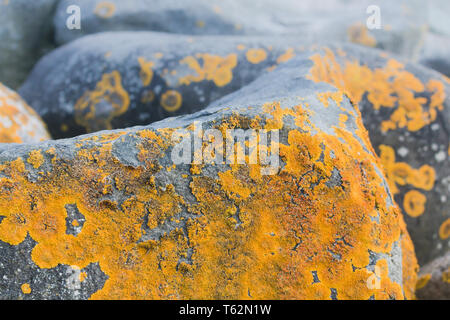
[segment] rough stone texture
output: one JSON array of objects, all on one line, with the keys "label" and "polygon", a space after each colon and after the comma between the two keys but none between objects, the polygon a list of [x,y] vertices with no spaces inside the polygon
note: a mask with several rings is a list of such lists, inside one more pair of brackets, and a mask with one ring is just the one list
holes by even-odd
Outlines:
[{"label": "rough stone texture", "polygon": [[417,298],[424,300],[450,300],[450,252],[449,252],[441,257],[434,260],[425,266],[421,268],[419,277],[416,288]]},{"label": "rough stone texture", "polygon": [[[107,1],[97,0],[61,0],[55,18],[56,41],[63,44],[85,35],[105,31],[142,30],[197,35],[268,35],[295,34],[303,41],[320,39],[322,41],[349,41],[377,47],[410,57],[417,49],[425,30],[427,5],[420,0],[301,0],[280,0],[275,2],[271,0],[249,1],[236,0],[220,1],[187,0],[183,1],[171,0],[111,0]],[[65,27],[68,15],[66,11],[67,7],[74,4],[79,5],[82,13],[81,30],[70,30]],[[381,11],[381,29],[367,30],[366,22],[370,15],[365,12],[369,5],[377,5]]]},{"label": "rough stone texture", "polygon": [[[94,123],[98,129],[124,127],[146,123],[176,114],[193,112],[224,95],[241,87],[263,73],[278,68],[278,63],[283,61],[295,68],[298,61],[313,60],[316,64],[309,74],[314,80],[329,82],[348,94],[359,107],[377,154],[381,156],[396,201],[405,212],[420,263],[424,264],[449,249],[448,234],[439,232],[442,225],[450,216],[448,201],[450,197],[449,152],[449,80],[441,75],[415,64],[404,64],[384,52],[352,45],[330,46],[331,50],[324,50],[318,45],[309,46],[298,44],[290,47],[291,38],[250,39],[225,37],[219,43],[215,37],[187,37],[133,32],[122,34],[104,34],[90,36],[62,48],[41,61],[20,91],[25,98],[36,102],[32,105],[54,129],[54,136],[64,136],[61,129],[67,129],[65,135],[69,136],[84,131],[77,123],[77,117],[83,116],[81,123]],[[117,70],[117,83],[108,80]],[[250,51],[252,59],[262,57],[252,63],[247,59]],[[37,99],[35,94],[43,92],[44,99]],[[324,94],[320,98],[326,101],[332,95]],[[121,43],[120,38],[127,39],[126,45]],[[154,99],[147,103],[148,94]],[[182,45],[192,39],[185,49]],[[157,50],[152,43],[158,42]],[[169,101],[165,107],[163,100]]]},{"label": "rough stone texture", "polygon": [[0,2],[0,81],[12,88],[15,89],[21,84],[39,57],[51,47],[52,37],[52,16],[57,0],[5,0]]},{"label": "rough stone texture", "polygon": [[[372,148],[358,111],[343,94],[328,84],[315,83],[305,77],[314,66],[311,60],[300,60],[293,67],[279,69],[196,114],[167,119],[145,127],[101,132],[66,140],[50,141],[32,145],[0,145],[0,204],[2,219],[0,225],[1,257],[5,262],[12,260],[24,274],[10,267],[0,269],[0,279],[9,279],[0,294],[4,298],[27,298],[32,296],[85,298],[95,291],[89,298],[238,299],[391,299],[412,298],[417,266],[413,249],[400,212],[394,204],[381,168]],[[199,137],[194,127],[218,128],[222,132],[233,128],[279,130],[281,164],[274,175],[261,175],[264,165],[211,163],[174,165],[170,156],[177,148],[179,140],[171,138],[177,127],[186,129],[183,140],[190,136]],[[79,274],[78,281],[67,281],[63,276],[68,267],[85,272]],[[211,151],[210,136],[201,145],[205,156]],[[79,230],[66,227],[76,219]],[[325,101],[319,97],[332,93],[332,99]],[[242,145],[233,141],[231,145],[242,151]]]},{"label": "rough stone texture", "polygon": [[446,36],[438,35],[432,33],[428,33],[426,37],[423,45],[419,53],[418,61],[422,64],[428,67],[436,70],[440,72],[449,77],[450,75],[450,59],[449,55],[450,49],[450,36]]},{"label": "rough stone texture", "polygon": [[46,140],[50,138],[45,125],[35,111],[28,106],[20,97],[18,94],[6,87],[0,83],[0,143],[31,143]]},{"label": "rough stone texture", "polygon": [[143,125],[175,115],[190,113],[203,109],[212,101],[232,92],[251,82],[265,70],[275,68],[278,64],[291,58],[302,49],[296,37],[275,38],[271,37],[194,37],[148,32],[112,32],[87,36],[54,51],[39,62],[19,92],[44,119],[55,138],[68,137],[104,129],[123,128],[135,125]]}]

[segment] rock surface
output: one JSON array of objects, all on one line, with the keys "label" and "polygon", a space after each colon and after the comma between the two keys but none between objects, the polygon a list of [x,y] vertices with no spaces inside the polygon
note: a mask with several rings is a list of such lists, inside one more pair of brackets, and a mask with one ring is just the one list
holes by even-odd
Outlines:
[{"label": "rock surface", "polygon": [[[33,145],[0,145],[0,203],[2,219],[0,225],[0,260],[4,267],[0,268],[0,297],[28,299],[40,297],[52,298],[163,299],[390,299],[413,298],[413,287],[416,281],[416,262],[413,249],[400,212],[394,203],[358,112],[346,97],[330,85],[312,82],[305,77],[313,66],[313,61],[302,60],[293,68],[280,68],[198,113],[164,120],[145,127],[103,132],[65,140],[51,141]],[[260,162],[251,163],[249,154],[243,164],[224,164],[218,134],[239,128],[245,130],[270,130],[271,141],[279,134],[279,158],[275,144],[270,143],[272,172]],[[180,155],[180,144],[190,150],[192,142],[197,156],[204,155],[204,161],[174,164],[174,158]],[[196,138],[201,137],[198,128],[219,130],[206,132],[196,149]],[[239,153],[243,145],[233,140],[227,146]],[[331,92],[333,100],[325,101],[319,97]],[[260,161],[266,149],[260,138]]]},{"label": "rock surface", "polygon": [[0,85],[0,143],[29,143],[38,142],[50,139],[50,138],[45,125],[35,111],[28,106],[20,97],[18,94],[1,84]]},{"label": "rock surface", "polygon": [[[409,57],[415,52],[425,31],[427,5],[420,0],[301,0],[280,0],[275,2],[271,0],[249,1],[234,0],[224,1],[212,0],[208,1],[198,0],[177,1],[173,0],[108,0],[61,0],[55,18],[55,30],[57,43],[63,44],[88,34],[106,31],[160,31],[180,34],[201,35],[282,35],[291,34],[296,35],[303,41],[350,41],[370,46],[376,46]],[[74,4],[80,5],[81,11],[81,30],[72,30],[66,29],[67,7]],[[376,5],[380,10],[380,28],[369,30],[366,26],[367,20],[373,15],[373,11],[367,12],[368,7]]]},{"label": "rock surface", "polygon": [[51,47],[53,27],[52,26],[52,16],[57,0],[5,0],[0,2],[0,81],[12,88],[16,89],[26,77],[28,73],[41,55]]},{"label": "rock surface", "polygon": [[422,300],[450,300],[450,251],[445,255],[434,260],[425,266],[421,268],[419,277],[416,288],[417,297]]}]

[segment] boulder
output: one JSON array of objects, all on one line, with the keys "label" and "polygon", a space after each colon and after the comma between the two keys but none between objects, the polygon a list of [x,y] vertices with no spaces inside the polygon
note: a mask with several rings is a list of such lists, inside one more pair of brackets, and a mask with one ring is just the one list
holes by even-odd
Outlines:
[{"label": "boulder", "polygon": [[74,138],[29,145],[0,145],[0,203],[2,219],[0,225],[0,297],[6,299],[70,298],[111,299],[394,299],[413,298],[417,266],[412,245],[400,212],[392,199],[389,187],[362,123],[359,112],[341,92],[327,84],[313,82],[305,77],[313,66],[313,61],[301,60],[292,68],[280,67],[238,91],[193,114],[166,119],[147,126],[95,133]]},{"label": "boulder", "polygon": [[450,300],[450,252],[448,252],[444,255],[434,260],[420,269],[420,272],[416,287],[416,292],[418,299],[425,300]]},{"label": "boulder", "polygon": [[50,138],[45,125],[35,111],[28,106],[20,97],[19,95],[0,83],[0,143],[31,143],[38,142],[50,139]]},{"label": "boulder", "polygon": [[12,88],[15,89],[21,84],[37,60],[47,51],[52,47],[52,36],[53,32],[52,19],[53,12],[55,8],[56,0],[5,0],[0,2],[0,81]]},{"label": "boulder", "polygon": [[[397,1],[385,0],[280,0],[275,2],[270,0],[250,1],[231,0],[227,1],[212,0],[208,1],[198,0],[130,0],[126,1],[116,0],[61,0],[54,19],[56,40],[60,45],[89,34],[107,31],[155,31],[194,35],[284,35],[289,34],[296,35],[303,41],[349,41],[377,47],[410,57],[419,45],[426,29],[426,13],[427,5],[420,0],[401,0]],[[81,28],[72,30],[65,27],[69,15],[66,8],[75,4],[81,8]],[[373,6],[379,8],[380,24],[369,30],[366,26],[368,21],[373,22],[374,15]]]},{"label": "boulder", "polygon": [[418,62],[428,67],[438,71],[450,78],[450,58],[448,52],[450,52],[450,36],[444,36],[431,33],[428,33],[426,37],[423,45],[419,53]]}]

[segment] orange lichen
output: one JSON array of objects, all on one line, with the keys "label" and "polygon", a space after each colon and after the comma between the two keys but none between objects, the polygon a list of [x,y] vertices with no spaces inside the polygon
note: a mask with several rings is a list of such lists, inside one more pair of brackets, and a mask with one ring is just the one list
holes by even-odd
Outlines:
[{"label": "orange lichen", "polygon": [[13,143],[36,142],[42,141],[50,139],[45,126],[40,118],[35,111],[26,104],[19,96],[19,95],[8,88],[0,84],[0,143]]},{"label": "orange lichen", "polygon": [[[181,60],[181,64],[187,64],[190,68],[196,72],[196,75],[188,75],[179,79],[179,84],[188,85],[193,82],[200,82],[206,80],[211,80],[219,87],[224,86],[231,82],[233,76],[232,71],[237,65],[237,54],[231,54],[225,57],[222,57],[205,53],[206,54],[197,54],[196,57],[189,56]],[[202,67],[197,59],[203,59],[203,65]]]},{"label": "orange lichen", "polygon": [[180,93],[178,91],[174,90],[168,90],[162,95],[160,104],[166,111],[170,112],[174,112],[178,110],[181,107],[182,103],[182,97]]},{"label": "orange lichen", "polygon": [[[230,169],[219,169],[217,176],[209,176],[197,165],[197,172],[184,181],[195,198],[195,202],[176,192],[178,186],[164,183],[156,177],[163,168],[160,163],[170,149],[172,129],[126,131],[83,138],[70,160],[44,149],[40,151],[52,158],[53,168],[38,182],[29,181],[26,167],[22,158],[0,164],[0,214],[5,217],[0,223],[0,240],[16,246],[29,236],[37,243],[31,254],[33,262],[41,268],[53,268],[61,264],[84,268],[95,262],[108,277],[103,287],[90,298],[98,299],[331,299],[334,293],[339,299],[402,298],[410,296],[409,288],[414,280],[415,259],[410,240],[401,227],[403,220],[398,208],[386,204],[387,192],[383,186],[383,178],[377,172],[375,155],[359,142],[369,140],[359,121],[359,129],[353,132],[335,126],[333,135],[323,132],[308,119],[311,111],[304,105],[284,109],[278,101],[262,106],[264,117],[247,118],[238,114],[226,117],[214,125],[221,131],[236,128],[270,129],[277,128],[286,130],[288,140],[280,145],[280,155],[285,164],[275,176],[254,174],[259,164],[232,165]],[[404,287],[389,278],[389,262],[379,257],[374,263],[372,254],[391,254],[394,245],[401,243],[402,252]],[[140,164],[134,167],[121,163],[113,153],[115,143],[123,141],[128,135],[135,138]],[[81,232],[76,237],[66,233],[66,204],[74,204],[85,219]],[[368,271],[375,263],[379,271],[380,288],[367,287]],[[285,116],[290,116],[297,128],[285,127]],[[121,203],[113,197],[113,192],[120,192]]]},{"label": "orange lichen", "polygon": [[427,285],[430,280],[432,276],[431,274],[425,274],[421,276],[420,276],[418,280],[417,281],[416,286],[416,290],[419,290],[423,288]]},{"label": "orange lichen", "polygon": [[249,62],[253,64],[258,64],[265,60],[267,58],[267,54],[265,50],[263,49],[249,49],[246,53],[246,57]]},{"label": "orange lichen", "polygon": [[317,97],[318,99],[324,106],[326,109],[329,105],[329,99],[332,99],[339,107],[343,100],[343,96],[342,92],[338,91],[334,92],[323,92],[317,93]]},{"label": "orange lichen", "polygon": [[148,86],[151,82],[154,74],[152,68],[155,64],[151,61],[147,61],[144,57],[139,57],[138,60],[139,63],[141,68],[140,73],[140,77],[142,82],[144,86]]},{"label": "orange lichen", "polygon": [[442,280],[447,283],[450,283],[450,267],[449,269],[443,272],[442,275]]},{"label": "orange lichen", "polygon": [[444,240],[450,237],[450,218],[447,219],[447,220],[443,222],[441,226],[440,225],[439,234],[440,238]]},{"label": "orange lichen", "polygon": [[[334,54],[330,49],[325,49],[325,55],[315,54],[309,58],[315,63],[310,72],[309,78],[317,82],[323,81],[334,85],[345,93],[357,104],[361,102],[363,95],[367,92],[367,98],[372,105],[374,109],[387,108],[395,108],[389,119],[382,122],[381,127],[382,131],[393,130],[406,127],[409,131],[417,131],[436,120],[438,110],[442,111],[445,98],[445,93],[442,82],[435,80],[431,80],[425,85],[411,73],[403,69],[404,65],[393,59],[389,60],[384,68],[376,68],[372,70],[356,61],[345,61],[342,65],[338,63]],[[415,93],[432,92],[428,109],[426,105],[429,99],[422,97],[417,97]]]},{"label": "orange lichen", "polygon": [[423,194],[415,190],[410,190],[412,191],[409,191],[405,194],[403,203],[403,207],[407,214],[412,217],[417,217],[423,214],[425,210],[426,198]]},{"label": "orange lichen", "polygon": [[29,294],[31,293],[31,289],[29,284],[27,283],[25,283],[21,285],[21,289],[24,294]]},{"label": "orange lichen", "polygon": [[101,2],[97,4],[94,10],[94,13],[99,17],[105,19],[110,18],[115,14],[116,8],[115,4],[110,2]]},{"label": "orange lichen", "polygon": [[154,92],[151,90],[146,90],[142,93],[141,98],[141,102],[145,104],[152,102],[154,100],[155,96]]},{"label": "orange lichen", "polygon": [[34,151],[30,152],[27,162],[31,164],[34,167],[32,168],[38,169],[44,162],[44,158],[40,150],[32,150]]},{"label": "orange lichen", "polygon": [[[408,184],[420,189],[428,191],[434,187],[435,179],[436,174],[434,168],[428,165],[424,165],[418,169],[411,168],[407,163],[401,162],[396,162],[395,150],[392,147],[384,145],[379,145],[380,153],[380,158],[393,195],[399,192],[397,185],[403,186]],[[415,193],[411,195],[418,196]]]},{"label": "orange lichen", "polygon": [[278,64],[286,62],[293,58],[295,56],[294,49],[292,48],[288,48],[285,53],[284,53],[278,57],[276,61]]},{"label": "orange lichen", "polygon": [[368,29],[364,24],[358,23],[357,24],[350,26],[347,30],[350,42],[360,44],[365,46],[374,47],[376,46],[376,39],[369,33]]},{"label": "orange lichen", "polygon": [[80,98],[79,98],[74,107],[75,111],[75,119],[78,124],[86,128],[87,132],[104,129],[112,129],[111,121],[112,119],[121,115],[127,111],[130,103],[130,98],[126,90],[122,87],[121,80],[121,76],[118,71],[114,71],[103,75],[101,79],[97,84],[94,90],[88,91]]}]

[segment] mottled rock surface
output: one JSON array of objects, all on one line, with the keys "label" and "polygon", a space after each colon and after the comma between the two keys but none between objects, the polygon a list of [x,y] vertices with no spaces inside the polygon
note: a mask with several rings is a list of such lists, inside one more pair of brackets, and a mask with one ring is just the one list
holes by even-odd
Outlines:
[{"label": "mottled rock surface", "polygon": [[28,106],[20,97],[19,95],[0,83],[0,143],[32,143],[47,140],[50,138],[45,125],[35,111]]},{"label": "mottled rock surface", "polygon": [[53,29],[52,22],[52,18],[56,0],[5,0],[0,2],[0,81],[12,88],[16,89],[26,77],[28,73],[41,55],[51,46]]},{"label": "mottled rock surface", "polygon": [[[420,0],[301,0],[280,0],[275,2],[271,0],[249,1],[234,0],[224,1],[212,0],[208,1],[196,0],[179,1],[175,0],[108,0],[61,0],[55,18],[55,30],[57,43],[63,44],[85,35],[105,31],[143,30],[195,35],[284,35],[289,34],[296,35],[303,41],[349,41],[388,50],[409,57],[415,52],[425,31],[427,5]],[[81,30],[66,29],[67,7],[74,4],[80,5],[81,11]],[[369,30],[365,24],[373,15],[373,11],[366,12],[369,6],[377,6],[380,10],[380,27]]]},{"label": "mottled rock surface", "polygon": [[421,268],[416,288],[417,298],[423,300],[450,300],[450,252],[449,252],[441,257],[434,260],[428,264]]},{"label": "mottled rock surface", "polygon": [[[145,127],[101,132],[66,140],[51,141],[33,145],[0,145],[0,203],[2,219],[0,224],[1,262],[7,268],[0,268],[1,297],[28,299],[40,297],[54,298],[169,299],[189,298],[196,299],[391,299],[412,298],[416,275],[416,259],[400,211],[394,204],[380,165],[373,151],[358,111],[343,94],[328,84],[315,83],[305,77],[313,66],[313,61],[303,60],[293,68],[282,67],[198,113],[164,120]],[[280,166],[269,173],[261,162],[250,164],[253,148],[243,164],[224,164],[223,148],[211,149],[221,138],[205,131],[205,139],[195,151],[205,156],[203,162],[174,165],[173,156],[179,154],[180,141],[189,149],[199,135],[198,129],[218,129],[220,134],[230,129],[270,130],[271,141],[279,134],[279,154]],[[229,142],[232,150],[243,153],[243,145],[233,140]],[[260,144],[260,160],[267,148]],[[321,97],[329,93],[333,97],[325,102]],[[270,151],[275,153],[276,146],[270,143]],[[182,134],[173,140],[174,131]],[[219,157],[211,158],[212,149]],[[15,269],[7,261],[14,261]]]}]

